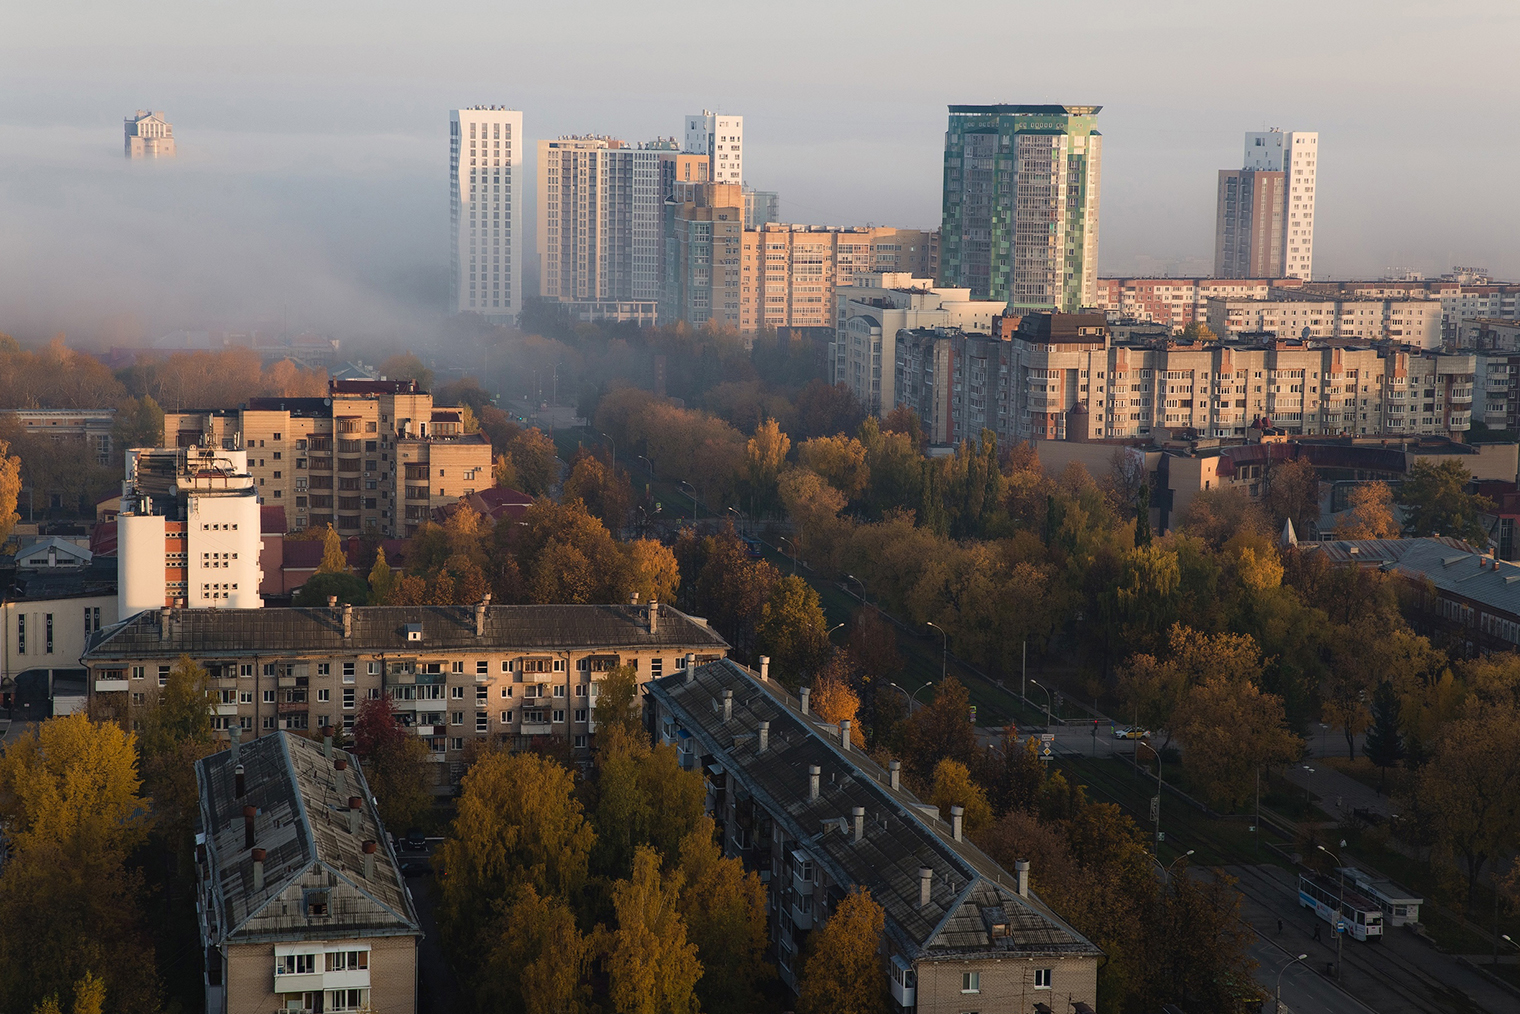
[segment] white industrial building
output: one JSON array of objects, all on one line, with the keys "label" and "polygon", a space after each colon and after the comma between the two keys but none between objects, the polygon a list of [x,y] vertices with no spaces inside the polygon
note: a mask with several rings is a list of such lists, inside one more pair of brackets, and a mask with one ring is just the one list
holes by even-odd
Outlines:
[{"label": "white industrial building", "polygon": [[520,217],[523,195],[520,177],[523,148],[523,112],[498,106],[478,106],[450,111],[450,208],[454,242],[451,254],[452,310],[457,313],[476,313],[495,323],[513,324],[522,310],[523,288],[522,234]]}]

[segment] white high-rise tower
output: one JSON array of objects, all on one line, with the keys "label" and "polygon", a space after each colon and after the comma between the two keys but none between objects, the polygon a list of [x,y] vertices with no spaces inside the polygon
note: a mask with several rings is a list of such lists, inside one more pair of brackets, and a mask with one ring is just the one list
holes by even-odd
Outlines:
[{"label": "white high-rise tower", "polygon": [[522,112],[498,106],[478,106],[450,111],[450,201],[454,241],[451,265],[453,313],[477,313],[495,323],[514,323],[522,309],[523,272],[521,216],[522,192],[520,173],[524,145]]},{"label": "white high-rise tower", "polygon": [[684,149],[687,153],[706,154],[710,161],[710,181],[720,183],[743,183],[743,116],[717,115],[706,109],[700,114],[685,117],[685,142]]},{"label": "white high-rise tower", "polygon": [[1312,277],[1312,248],[1317,167],[1317,132],[1287,132],[1283,151],[1284,193],[1285,212],[1283,222],[1284,276],[1308,280]]}]

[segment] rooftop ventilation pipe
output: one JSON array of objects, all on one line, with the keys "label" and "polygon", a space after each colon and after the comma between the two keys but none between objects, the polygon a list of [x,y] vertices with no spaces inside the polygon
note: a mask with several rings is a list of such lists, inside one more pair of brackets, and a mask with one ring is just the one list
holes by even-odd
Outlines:
[{"label": "rooftop ventilation pipe", "polygon": [[1020,897],[1024,898],[1028,898],[1028,886],[1029,868],[1030,864],[1028,860],[1020,859],[1015,861],[1015,870],[1017,877],[1017,892]]},{"label": "rooftop ventilation pipe", "polygon": [[920,867],[919,872],[920,885],[919,902],[920,908],[925,908],[930,904],[933,870],[927,867]]},{"label": "rooftop ventilation pipe", "polygon": [[350,796],[348,800],[349,820],[349,827],[350,833],[355,835],[359,834],[362,812],[362,799],[357,796]]},{"label": "rooftop ventilation pipe", "polygon": [[964,807],[959,805],[951,805],[950,810],[951,815],[952,837],[958,842],[963,840],[962,832],[963,826]]},{"label": "rooftop ventilation pipe", "polygon": [[490,601],[490,594],[486,593],[483,597],[482,601],[476,604],[474,608],[475,626],[475,635],[482,638],[485,634],[486,618]]},{"label": "rooftop ventilation pipe", "polygon": [[327,599],[329,609],[336,608],[338,599],[336,595],[329,595]]},{"label": "rooftop ventilation pipe", "polygon": [[346,775],[347,761],[341,758],[334,761],[335,778],[337,791],[340,798],[347,795],[346,782]]},{"label": "rooftop ventilation pipe", "polygon": [[652,598],[649,603],[648,614],[648,620],[649,632],[651,635],[658,633],[659,600]]},{"label": "rooftop ventilation pipe", "polygon": [[762,754],[766,753],[768,749],[768,745],[770,726],[769,721],[760,721],[758,728],[758,744],[757,753]]},{"label": "rooftop ventilation pipe", "polygon": [[237,764],[234,769],[235,797],[240,799],[244,796],[246,791],[245,772],[243,765]]},{"label": "rooftop ventilation pipe", "polygon": [[855,806],[852,810],[854,833],[854,841],[859,842],[863,840],[864,834],[865,812],[865,807],[861,806]]},{"label": "rooftop ventilation pipe", "polygon": [[363,875],[366,880],[374,880],[375,870],[375,855],[377,848],[377,842],[368,840],[362,843],[363,861]]},{"label": "rooftop ventilation pipe", "polygon": [[762,682],[768,681],[768,673],[770,661],[770,656],[766,655],[761,655],[759,661],[759,675]]},{"label": "rooftop ventilation pipe", "polygon": [[852,724],[849,719],[844,719],[840,721],[841,749],[845,752],[851,751],[851,732]]},{"label": "rooftop ventilation pipe", "polygon": [[819,798],[821,769],[818,765],[809,765],[809,799],[815,801]]},{"label": "rooftop ventilation pipe", "polygon": [[799,693],[800,707],[801,713],[805,716],[809,714],[810,694],[810,688],[805,686],[800,688]]},{"label": "rooftop ventilation pipe", "polygon": [[256,847],[252,850],[253,872],[253,892],[262,892],[264,885],[264,863],[267,856],[266,850]]},{"label": "rooftop ventilation pipe", "polygon": [[352,637],[353,617],[353,606],[350,604],[345,604],[342,613],[343,637],[347,639]]},{"label": "rooftop ventilation pipe", "polygon": [[245,828],[245,848],[253,848],[255,839],[254,835],[255,821],[255,817],[257,812],[257,808],[251,805],[245,805],[243,809],[243,813]]},{"label": "rooftop ventilation pipe", "polygon": [[171,620],[172,612],[169,606],[165,606],[160,609],[160,640],[165,641],[170,640]]},{"label": "rooftop ventilation pipe", "polygon": [[900,773],[901,765],[899,760],[892,760],[888,762],[889,784],[893,790],[900,790]]},{"label": "rooftop ventilation pipe", "polygon": [[733,693],[731,689],[724,689],[722,693],[722,699],[723,721],[725,724],[731,721],[733,708]]}]

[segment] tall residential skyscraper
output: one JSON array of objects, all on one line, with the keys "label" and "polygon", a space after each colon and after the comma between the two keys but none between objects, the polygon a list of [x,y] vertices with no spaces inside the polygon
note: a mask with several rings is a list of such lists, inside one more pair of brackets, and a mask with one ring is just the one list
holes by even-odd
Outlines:
[{"label": "tall residential skyscraper", "polygon": [[591,136],[538,141],[538,248],[540,256],[540,295],[585,320],[634,320],[653,324],[658,304],[663,250],[662,223],[662,163],[675,163],[676,153],[655,145],[632,147],[619,139]]},{"label": "tall residential skyscraper", "polygon": [[520,171],[523,142],[523,112],[499,106],[478,106],[450,111],[450,189],[451,219],[455,238],[451,258],[452,312],[477,313],[494,323],[514,323],[522,308],[522,256]]},{"label": "tall residential skyscraper", "polygon": [[743,183],[743,116],[720,115],[704,109],[701,114],[689,115],[685,118],[685,152],[709,155],[710,165],[709,180],[718,183]]},{"label": "tall residential skyscraper", "polygon": [[1094,127],[1099,105],[950,105],[944,159],[940,285],[970,289],[973,300],[1005,300],[1013,310],[1057,310],[1071,313],[1095,303],[1102,137]]},{"label": "tall residential skyscraper", "polygon": [[1312,247],[1317,149],[1317,132],[1285,132],[1274,128],[1266,132],[1247,132],[1242,169],[1219,171],[1216,222],[1215,277],[1229,278],[1280,277],[1310,279],[1312,274]]}]

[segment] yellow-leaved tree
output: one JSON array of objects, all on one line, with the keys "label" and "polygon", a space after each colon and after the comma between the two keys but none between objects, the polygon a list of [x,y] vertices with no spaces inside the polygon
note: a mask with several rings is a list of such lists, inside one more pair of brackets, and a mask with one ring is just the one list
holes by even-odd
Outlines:
[{"label": "yellow-leaved tree", "polygon": [[884,930],[884,912],[865,889],[856,888],[839,903],[821,929],[813,931],[799,983],[797,1014],[880,1014],[887,1009],[886,978],[883,974],[878,954]]},{"label": "yellow-leaved tree", "polygon": [[695,943],[689,941],[686,924],[679,905],[684,879],[679,869],[662,875],[659,852],[643,845],[635,853],[631,876],[614,884],[612,891],[617,927],[611,934],[605,963],[608,976],[609,998],[618,1014],[697,1014],[700,1008],[696,988],[703,971]]}]

